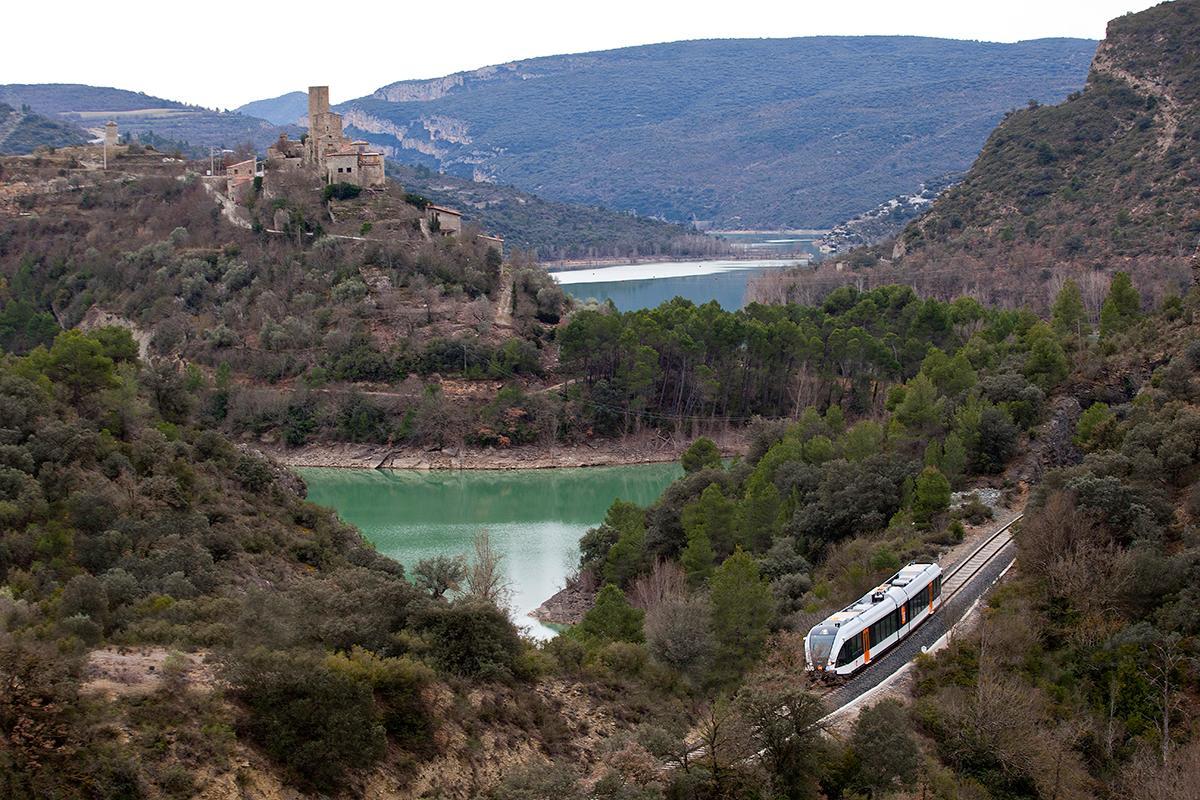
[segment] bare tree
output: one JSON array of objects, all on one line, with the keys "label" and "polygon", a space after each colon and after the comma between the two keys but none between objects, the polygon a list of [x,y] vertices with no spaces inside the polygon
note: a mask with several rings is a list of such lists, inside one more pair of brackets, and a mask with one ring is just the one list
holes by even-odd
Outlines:
[{"label": "bare tree", "polygon": [[722,790],[739,764],[754,754],[753,741],[747,722],[735,704],[726,697],[722,697],[702,707],[698,716],[696,731],[701,749],[698,756],[708,769],[715,791],[715,796],[722,796]]},{"label": "bare tree", "polygon": [[648,613],[665,600],[688,594],[686,574],[677,562],[659,559],[649,574],[640,576],[635,580],[629,593],[629,598],[632,605]]},{"label": "bare tree", "polygon": [[487,530],[483,529],[475,537],[473,543],[473,559],[468,569],[466,578],[468,594],[489,601],[499,608],[507,610],[511,599],[511,587],[502,565],[503,555],[493,547]]},{"label": "bare tree", "polygon": [[1181,680],[1180,675],[1190,661],[1187,651],[1187,640],[1173,631],[1160,636],[1151,646],[1152,659],[1148,667],[1148,674],[1159,695],[1160,760],[1164,766],[1169,762],[1171,750],[1171,718],[1180,706],[1182,701],[1178,694],[1177,685]]}]

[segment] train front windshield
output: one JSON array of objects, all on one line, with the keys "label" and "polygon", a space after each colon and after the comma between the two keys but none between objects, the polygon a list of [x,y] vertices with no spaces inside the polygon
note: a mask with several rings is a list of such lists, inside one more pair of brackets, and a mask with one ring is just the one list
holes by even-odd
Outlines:
[{"label": "train front windshield", "polygon": [[810,658],[813,666],[823,666],[828,663],[836,635],[837,629],[831,626],[822,625],[813,628],[808,637]]}]

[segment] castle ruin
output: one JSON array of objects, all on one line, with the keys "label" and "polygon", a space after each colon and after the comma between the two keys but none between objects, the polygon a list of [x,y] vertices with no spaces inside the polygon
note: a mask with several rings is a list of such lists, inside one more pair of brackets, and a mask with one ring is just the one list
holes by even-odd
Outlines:
[{"label": "castle ruin", "polygon": [[305,166],[315,170],[329,183],[349,183],[364,187],[375,187],[385,184],[384,157],[381,152],[372,151],[368,142],[359,140],[349,141],[344,134],[342,116],[330,110],[328,86],[313,86],[308,89],[308,112],[309,132],[303,143],[290,141],[284,133],[267,152],[267,160],[272,166],[285,167]]}]

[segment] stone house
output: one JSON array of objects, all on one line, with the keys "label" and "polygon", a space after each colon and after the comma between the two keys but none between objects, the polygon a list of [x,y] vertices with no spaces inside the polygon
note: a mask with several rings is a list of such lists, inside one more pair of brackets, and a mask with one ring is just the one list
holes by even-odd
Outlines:
[{"label": "stone house", "polygon": [[502,258],[504,254],[504,239],[501,237],[484,234],[478,234],[477,238],[485,243],[490,248],[495,249]]},{"label": "stone house", "polygon": [[269,166],[274,169],[295,169],[303,166],[305,161],[305,143],[289,139],[286,133],[281,133],[276,143],[268,147],[266,153],[266,159]]},{"label": "stone house", "polygon": [[260,163],[255,156],[249,159],[225,166],[225,175],[227,183],[226,192],[229,197],[239,197],[249,189],[253,182],[254,178],[262,175]]},{"label": "stone house", "polygon": [[444,236],[458,235],[462,229],[462,214],[457,210],[430,204],[425,209],[425,217],[431,229],[435,228]]}]

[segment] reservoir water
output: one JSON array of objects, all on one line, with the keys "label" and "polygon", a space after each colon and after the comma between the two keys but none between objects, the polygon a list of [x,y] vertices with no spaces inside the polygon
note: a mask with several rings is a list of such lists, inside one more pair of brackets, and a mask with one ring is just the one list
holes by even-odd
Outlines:
[{"label": "reservoir water", "polygon": [[655,307],[677,296],[684,297],[699,305],[715,299],[725,310],[736,310],[744,305],[748,283],[753,277],[766,271],[794,267],[804,262],[800,258],[749,260],[723,260],[680,262],[660,262],[607,266],[598,268],[550,272],[567,292],[578,300],[612,300],[619,311],[630,311]]},{"label": "reservoir water", "polygon": [[344,521],[357,526],[379,551],[411,569],[419,560],[435,555],[469,554],[475,534],[486,528],[494,547],[503,554],[505,572],[511,584],[514,621],[540,639],[553,635],[553,631],[527,615],[564,585],[566,576],[578,565],[578,537],[601,522],[612,501],[618,498],[644,505],[651,504],[682,471],[677,463],[630,466],[499,471],[483,470],[417,472],[311,468],[296,469],[308,485],[308,499],[335,510]]}]

